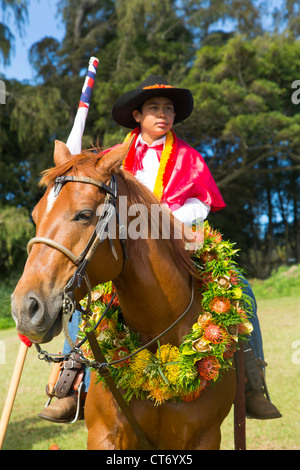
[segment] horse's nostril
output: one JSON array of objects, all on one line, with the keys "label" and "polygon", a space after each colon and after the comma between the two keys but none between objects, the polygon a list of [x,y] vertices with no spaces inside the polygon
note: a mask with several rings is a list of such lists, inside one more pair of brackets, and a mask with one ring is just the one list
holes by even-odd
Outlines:
[{"label": "horse's nostril", "polygon": [[37,300],[35,298],[31,297],[30,299],[29,297],[29,302],[28,309],[31,317],[32,317],[38,312],[39,308],[39,304]]},{"label": "horse's nostril", "polygon": [[42,304],[38,298],[38,297],[31,295],[28,299],[27,308],[29,318],[32,325],[39,325],[44,319],[44,309]]}]

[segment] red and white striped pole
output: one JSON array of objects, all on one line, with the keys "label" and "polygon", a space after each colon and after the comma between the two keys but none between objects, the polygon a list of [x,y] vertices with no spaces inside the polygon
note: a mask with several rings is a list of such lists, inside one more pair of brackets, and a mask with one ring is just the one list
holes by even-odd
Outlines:
[{"label": "red and white striped pole", "polygon": [[91,97],[98,66],[99,60],[94,57],[90,57],[88,69],[84,84],[82,89],[82,93],[72,129],[66,144],[69,149],[72,156],[81,152],[82,142],[82,138],[84,131],[86,119],[88,114]]}]

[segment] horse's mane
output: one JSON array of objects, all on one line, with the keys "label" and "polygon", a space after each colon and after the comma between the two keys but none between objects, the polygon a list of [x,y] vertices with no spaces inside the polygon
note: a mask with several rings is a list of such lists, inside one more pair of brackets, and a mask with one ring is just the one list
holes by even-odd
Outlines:
[{"label": "horse's mane", "polygon": [[[82,153],[71,157],[69,160],[62,164],[46,170],[42,173],[42,177],[39,186],[44,187],[52,185],[57,177],[65,175],[71,171],[73,175],[83,174],[88,177],[95,179],[99,179],[99,170],[96,168],[103,155],[100,149],[84,150]],[[110,169],[110,175],[114,174],[119,176],[125,184],[128,190],[128,201],[130,205],[141,204],[146,207],[149,216],[151,217],[151,206],[158,203],[157,199],[150,190],[127,171],[121,169],[117,166]],[[170,236],[169,241],[173,249],[171,252],[176,263],[179,269],[184,269],[194,277],[198,277],[191,258],[191,253],[185,249],[185,240],[183,232],[181,238],[175,237],[178,223],[172,215],[170,218]],[[162,235],[161,230],[162,228],[160,223],[159,232],[160,236]]]},{"label": "horse's mane", "polygon": [[97,166],[99,162],[103,155],[100,149],[97,152],[96,148],[95,150],[88,150],[84,151],[80,154],[75,155],[71,156],[69,160],[62,164],[48,169],[42,172],[42,177],[39,183],[39,186],[46,187],[53,183],[57,177],[62,176],[66,174],[72,170],[72,173],[77,176],[80,173],[84,173],[88,177],[96,179],[99,179],[99,171],[97,171]]}]

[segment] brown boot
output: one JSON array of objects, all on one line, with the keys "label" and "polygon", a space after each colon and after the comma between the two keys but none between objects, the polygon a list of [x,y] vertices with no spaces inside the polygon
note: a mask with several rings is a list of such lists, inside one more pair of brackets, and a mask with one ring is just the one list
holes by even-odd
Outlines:
[{"label": "brown boot", "polygon": [[272,404],[268,393],[262,366],[268,365],[256,359],[253,350],[245,344],[244,350],[244,354],[246,378],[246,384],[245,388],[246,394],[246,414],[248,418],[258,419],[262,420],[273,419],[283,417],[274,404]]},{"label": "brown boot", "polygon": [[282,417],[281,413],[278,410],[265,396],[263,390],[255,391],[257,390],[250,390],[247,392],[246,390],[246,414],[248,418],[258,419],[262,420],[273,419]]},{"label": "brown boot", "polygon": [[51,422],[62,423],[72,422],[76,418],[77,406],[78,397],[74,394],[63,398],[57,399],[54,403],[47,406],[37,415],[41,418],[51,421]]},{"label": "brown boot", "polygon": [[[50,373],[49,381],[46,390],[49,399],[44,409],[37,415],[41,418],[58,423],[73,423],[79,419],[83,419],[83,413],[85,397],[86,393],[82,393],[84,370],[83,372],[82,364],[76,360],[76,356],[72,355],[69,360],[63,362],[62,366],[58,370],[59,374],[57,378],[55,374],[56,383],[49,386],[50,379],[52,376]],[[53,398],[57,399],[52,405],[51,402]],[[54,364],[53,369],[56,367]]]}]

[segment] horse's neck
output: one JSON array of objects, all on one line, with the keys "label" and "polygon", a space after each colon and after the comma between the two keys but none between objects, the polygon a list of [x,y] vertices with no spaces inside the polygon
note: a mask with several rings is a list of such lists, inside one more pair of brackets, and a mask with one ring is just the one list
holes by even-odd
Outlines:
[{"label": "horse's neck", "polygon": [[[140,333],[142,340],[147,341],[160,333],[170,326],[186,308],[190,300],[190,277],[188,273],[179,269],[173,258],[165,240],[136,240],[134,248],[120,276],[115,280],[115,284],[125,320],[130,328]],[[176,341],[176,335],[179,331],[174,329],[170,334],[168,339]]]}]

